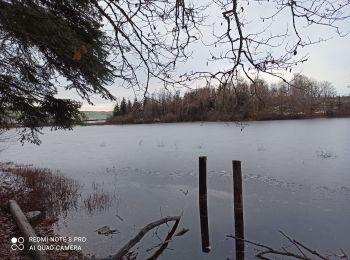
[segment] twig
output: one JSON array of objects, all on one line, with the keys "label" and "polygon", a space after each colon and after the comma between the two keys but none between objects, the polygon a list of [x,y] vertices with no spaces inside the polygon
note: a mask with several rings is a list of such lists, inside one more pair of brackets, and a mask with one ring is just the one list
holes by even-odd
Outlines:
[{"label": "twig", "polygon": [[302,255],[306,257],[306,256],[302,250],[303,249],[300,249],[299,245],[293,240],[284,233],[281,231],[279,231],[282,235],[288,239],[292,244],[293,245],[295,246]]},{"label": "twig", "polygon": [[[294,244],[297,245],[298,245],[306,250],[310,253],[324,260],[328,260],[329,259],[321,255],[315,250],[313,250],[307,247],[296,240],[294,239],[292,239],[285,234],[284,232],[280,231],[281,234]],[[298,248],[300,251],[299,247]]]},{"label": "twig", "polygon": [[235,235],[228,235],[226,236],[235,239],[241,240],[249,244],[251,244],[258,247],[263,248],[263,250],[257,253],[255,257],[262,259],[270,259],[266,257],[267,254],[280,255],[291,257],[298,259],[308,260],[312,260],[313,258],[308,257],[301,249],[300,247],[317,257],[324,260],[329,260],[329,259],[323,256],[316,251],[309,248],[304,245],[298,241],[294,239],[292,239],[282,232],[280,231],[283,236],[284,236],[297,247],[301,254],[298,254],[288,251],[284,248],[282,249],[285,251],[278,250],[266,245],[248,240],[239,238],[234,236]]}]

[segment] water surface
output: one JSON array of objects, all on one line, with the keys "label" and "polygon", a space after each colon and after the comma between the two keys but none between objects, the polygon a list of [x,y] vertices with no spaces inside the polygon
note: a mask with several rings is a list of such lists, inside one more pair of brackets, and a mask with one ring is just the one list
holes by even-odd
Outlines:
[{"label": "water surface", "polygon": [[[184,123],[141,125],[95,126],[77,127],[72,131],[50,131],[45,128],[41,146],[14,144],[0,154],[0,161],[9,161],[60,170],[63,174],[80,182],[83,186],[79,205],[62,214],[55,228],[60,234],[70,236],[86,236],[88,241],[83,244],[84,252],[103,257],[115,253],[145,225],[166,216],[182,214],[179,230],[183,228],[191,229],[185,235],[174,238],[159,259],[235,259],[235,242],[226,236],[234,233],[232,181],[232,160],[242,160],[245,233],[247,239],[278,247],[288,244],[278,232],[280,230],[311,247],[325,253],[329,251],[338,252],[340,248],[350,253],[349,233],[350,203],[350,119],[316,119],[308,120],[252,122],[245,125],[230,123]],[[202,253],[198,201],[198,157],[202,155],[208,156],[208,212],[211,253]],[[160,243],[172,225],[159,228],[156,233],[151,231],[139,245],[137,251],[141,259],[153,254],[147,250]],[[98,235],[95,231],[106,224],[120,232],[107,236]],[[247,249],[246,259],[250,259],[255,251],[250,245]]]}]

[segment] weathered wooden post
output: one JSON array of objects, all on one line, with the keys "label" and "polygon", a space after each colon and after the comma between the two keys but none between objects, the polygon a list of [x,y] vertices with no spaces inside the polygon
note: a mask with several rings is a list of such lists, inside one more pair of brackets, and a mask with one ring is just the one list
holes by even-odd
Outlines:
[{"label": "weathered wooden post", "polygon": [[236,259],[239,260],[243,260],[244,258],[244,228],[243,209],[242,186],[242,178],[241,165],[241,161],[234,161],[236,160],[232,161],[233,171],[233,178],[234,200],[234,209],[235,229],[235,233]]},{"label": "weathered wooden post", "polygon": [[200,198],[208,199],[207,198],[207,166],[206,161],[207,163],[207,158],[206,156],[202,156],[200,157],[199,158],[199,192]]},{"label": "weathered wooden post", "polygon": [[208,157],[203,156],[199,157],[199,198],[200,220],[201,231],[202,247],[202,251],[206,253],[210,252],[211,248],[210,249],[209,234],[208,219],[207,198],[207,167],[206,163]]}]

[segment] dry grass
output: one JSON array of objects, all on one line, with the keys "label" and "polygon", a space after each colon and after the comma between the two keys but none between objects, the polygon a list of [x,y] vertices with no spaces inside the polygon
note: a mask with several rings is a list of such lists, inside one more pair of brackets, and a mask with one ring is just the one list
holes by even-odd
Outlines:
[{"label": "dry grass", "polygon": [[77,202],[80,195],[79,190],[81,186],[77,181],[64,177],[61,173],[57,172],[54,173],[47,169],[42,169],[26,167],[18,167],[11,170],[13,174],[22,178],[24,182],[25,187],[31,189],[30,196],[32,202],[40,205],[47,210],[45,212],[51,216],[57,216],[66,212],[73,207],[77,208]]},{"label": "dry grass", "polygon": [[317,157],[324,159],[327,159],[336,158],[336,155],[333,153],[329,151],[323,150],[325,151],[321,150],[323,151],[318,151],[317,153]]},{"label": "dry grass", "polygon": [[[11,215],[8,209],[8,200],[12,199],[16,200],[24,212],[38,210],[46,212],[46,217],[34,225],[35,230],[37,235],[42,237],[49,236],[55,236],[53,229],[53,223],[55,223],[59,214],[64,214],[73,207],[76,207],[80,194],[80,184],[76,181],[65,177],[58,172],[53,172],[47,169],[40,169],[27,166],[16,166],[12,164],[0,164],[0,170],[2,178],[0,184],[0,224],[1,228],[0,245],[0,259],[32,259],[24,251],[20,253],[16,251],[9,250],[9,242],[11,237],[19,236],[19,232]],[[67,252],[53,251],[49,251],[50,259],[60,260],[67,259],[83,259],[81,252],[71,251]]]},{"label": "dry grass", "polygon": [[100,183],[93,182],[92,185],[92,193],[87,196],[83,201],[85,209],[87,210],[89,214],[99,213],[104,211],[108,209],[112,206],[113,202],[115,199],[115,195],[110,194],[109,192],[105,191],[104,186],[103,184],[98,184]]}]

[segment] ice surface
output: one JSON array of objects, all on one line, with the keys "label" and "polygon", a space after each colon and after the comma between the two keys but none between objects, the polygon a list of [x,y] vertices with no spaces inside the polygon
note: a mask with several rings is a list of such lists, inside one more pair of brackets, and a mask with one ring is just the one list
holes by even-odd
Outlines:
[{"label": "ice surface", "polygon": [[[164,216],[183,214],[179,230],[186,227],[191,230],[184,236],[178,237],[170,246],[173,250],[166,250],[162,259],[225,259],[234,256],[234,242],[225,238],[235,230],[232,213],[232,160],[241,160],[243,169],[244,212],[246,238],[279,246],[284,242],[277,230],[282,230],[311,247],[322,250],[336,251],[341,248],[350,250],[348,242],[350,211],[350,119],[316,119],[306,120],[251,122],[242,130],[233,123],[188,123],[76,127],[73,131],[50,131],[45,128],[41,146],[15,144],[0,154],[0,161],[12,161],[60,170],[64,174],[84,184],[82,200],[94,192],[91,183],[99,183],[114,201],[100,212],[91,213],[85,209],[83,203],[76,209],[71,211],[66,218],[61,218],[56,228],[62,234],[70,236],[85,236],[89,239],[83,246],[85,251],[102,257],[115,252],[145,225]],[[201,253],[198,208],[198,157],[202,155],[208,156],[208,195],[209,229],[212,250],[210,254]],[[99,236],[93,231],[106,225],[117,228],[120,233],[107,238]],[[147,249],[160,242],[155,236],[149,235],[140,246],[140,255],[147,255]]]}]

